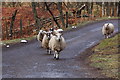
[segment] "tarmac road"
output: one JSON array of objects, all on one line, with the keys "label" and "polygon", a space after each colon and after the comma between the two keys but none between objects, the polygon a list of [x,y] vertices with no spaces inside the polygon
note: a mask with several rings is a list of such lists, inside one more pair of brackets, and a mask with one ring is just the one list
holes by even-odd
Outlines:
[{"label": "tarmac road", "polygon": [[104,38],[102,34],[101,29],[104,23],[109,22],[113,23],[115,26],[115,30],[117,33],[118,29],[118,20],[105,20],[107,21],[102,21],[84,26],[84,27],[71,30],[65,32],[64,35],[63,35],[67,43],[67,47],[61,52],[60,56],[60,60],[57,60],[53,59],[53,53],[52,55],[48,55],[44,49],[39,47],[41,44],[36,40],[31,41],[25,44],[21,43],[13,45],[9,45],[11,46],[8,48],[3,47],[2,56],[3,63],[2,66],[3,71],[2,74],[3,78],[97,78],[102,78],[103,76],[92,68],[84,66],[81,62],[77,59],[81,52],[93,45],[94,45]]}]

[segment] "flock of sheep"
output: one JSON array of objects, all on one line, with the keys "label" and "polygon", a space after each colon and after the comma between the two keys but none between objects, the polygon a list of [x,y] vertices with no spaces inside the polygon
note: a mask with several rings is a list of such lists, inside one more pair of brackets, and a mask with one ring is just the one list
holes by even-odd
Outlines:
[{"label": "flock of sheep", "polygon": [[[41,45],[43,49],[44,48],[47,49],[47,53],[50,54],[51,54],[51,51],[55,52],[54,53],[54,57],[57,61],[59,58],[59,53],[66,47],[66,43],[64,37],[62,36],[63,34],[63,30],[62,29],[58,29],[56,30],[52,28],[48,31],[46,31],[40,30],[37,36],[37,40],[43,44]],[[111,37],[111,35],[114,31],[114,25],[111,23],[107,23],[103,25],[102,32],[105,38],[107,38]]]},{"label": "flock of sheep", "polygon": [[37,40],[41,42],[42,44],[42,48],[43,48],[47,49],[47,53],[50,54],[51,54],[51,51],[54,51],[54,57],[57,61],[59,58],[59,53],[65,48],[66,44],[65,40],[62,35],[63,33],[62,34],[63,30],[62,29],[58,29],[56,30],[52,28],[48,31],[46,31],[40,30],[37,36]]}]

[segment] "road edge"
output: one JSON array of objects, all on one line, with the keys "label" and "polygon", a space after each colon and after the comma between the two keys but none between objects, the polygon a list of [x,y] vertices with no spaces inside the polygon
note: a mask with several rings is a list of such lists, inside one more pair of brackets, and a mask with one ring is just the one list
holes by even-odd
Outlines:
[{"label": "road edge", "polygon": [[[95,70],[92,72],[101,72],[99,71],[100,69],[101,68],[97,68],[90,66],[90,62],[91,63],[88,58],[90,58],[88,57],[95,53],[93,51],[92,49],[96,46],[100,44],[101,40],[99,42],[86,49],[77,56],[77,59],[80,60],[81,63],[88,68],[93,68]],[[99,74],[105,77],[103,78],[105,78],[109,79],[109,77],[106,76],[101,73]],[[113,35],[111,36],[113,37],[115,36],[120,33],[118,32],[117,32]],[[115,78],[112,79],[115,80]],[[89,53],[88,54],[88,52],[89,52]],[[110,79],[111,79],[112,78],[110,78]]]}]

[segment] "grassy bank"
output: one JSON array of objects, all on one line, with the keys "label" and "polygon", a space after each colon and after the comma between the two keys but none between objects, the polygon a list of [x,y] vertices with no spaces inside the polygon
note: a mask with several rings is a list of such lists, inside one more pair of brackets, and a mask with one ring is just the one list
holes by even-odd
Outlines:
[{"label": "grassy bank", "polygon": [[118,37],[120,37],[120,34],[117,34],[115,37],[107,39],[102,40],[99,45],[96,46],[92,49],[93,53],[91,56],[89,56],[90,66],[92,66],[99,69],[99,71],[103,74],[108,77],[114,78],[118,78],[120,76],[120,72],[118,71],[120,63],[118,59],[119,59],[120,53],[119,55],[118,50],[120,46],[119,42],[120,43],[119,41],[118,43]]},{"label": "grassy bank", "polygon": [[27,40],[28,41],[33,39],[37,37],[35,36],[31,36],[33,37],[22,38],[10,40],[6,40],[2,41],[2,45],[7,44],[12,44],[15,43],[13,44],[20,42],[22,40]]}]

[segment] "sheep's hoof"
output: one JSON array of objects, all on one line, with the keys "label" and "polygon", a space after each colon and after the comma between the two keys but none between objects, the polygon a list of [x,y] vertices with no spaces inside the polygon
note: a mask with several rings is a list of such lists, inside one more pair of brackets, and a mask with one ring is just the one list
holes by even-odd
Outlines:
[{"label": "sheep's hoof", "polygon": [[47,53],[50,55],[51,55],[51,53]]},{"label": "sheep's hoof", "polygon": [[60,57],[56,58],[56,60],[60,59],[58,58]]},{"label": "sheep's hoof", "polygon": [[51,55],[51,51],[47,51],[49,52],[47,53]]},{"label": "sheep's hoof", "polygon": [[56,58],[55,55],[54,58]]}]

